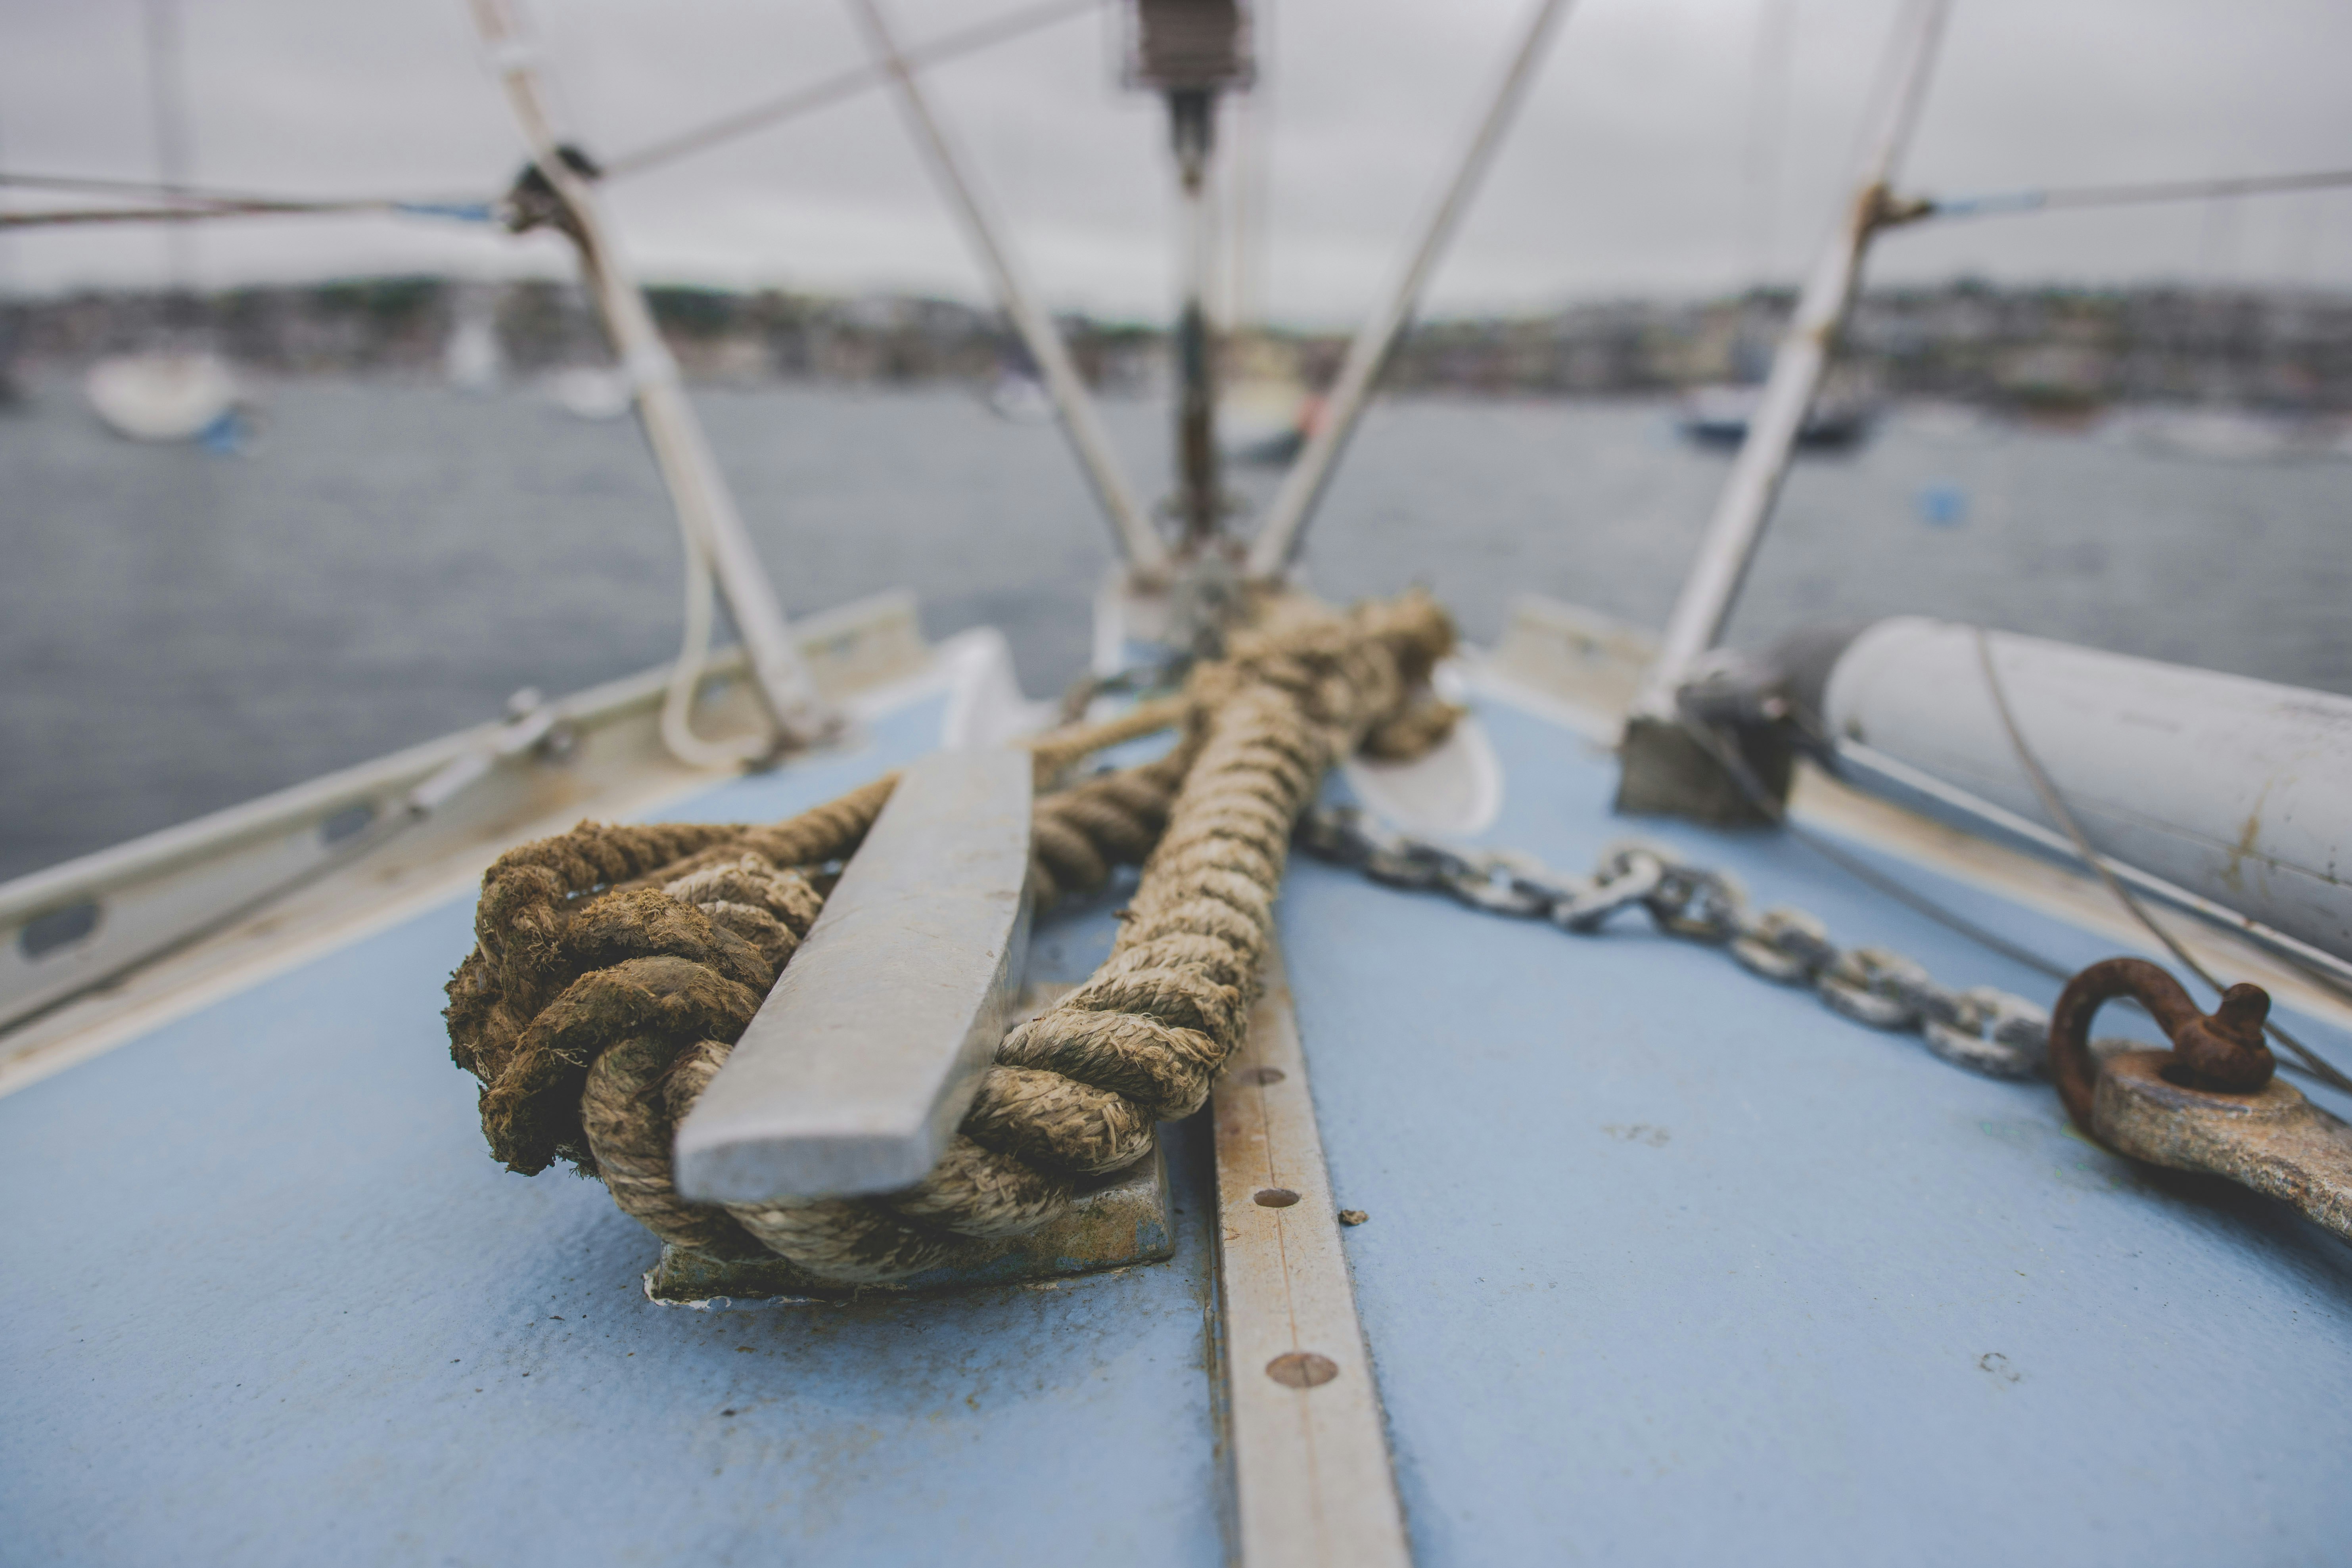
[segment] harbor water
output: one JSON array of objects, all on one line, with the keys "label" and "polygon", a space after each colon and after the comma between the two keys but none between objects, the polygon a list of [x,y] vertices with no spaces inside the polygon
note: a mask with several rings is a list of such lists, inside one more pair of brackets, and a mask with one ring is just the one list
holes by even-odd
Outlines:
[{"label": "harbor water", "polygon": [[[674,652],[680,616],[678,542],[651,463],[631,423],[577,421],[525,387],[475,397],[425,384],[312,379],[264,386],[258,435],[241,456],[122,443],[100,428],[68,380],[49,380],[0,426],[0,878],[13,877],[493,716],[518,687],[561,693],[657,664]],[[2223,462],[2156,454],[2110,435],[2024,429],[1943,410],[1896,412],[1861,451],[1800,462],[1731,631],[1751,646],[1801,625],[1911,612],[1943,616],[2343,693],[2352,690],[2352,462]],[[1054,692],[1084,670],[1091,595],[1109,563],[1108,535],[1053,427],[999,420],[969,391],[787,386],[697,393],[713,442],[788,610],[803,614],[894,585],[915,590],[933,637],[984,623],[1004,629],[1031,694]],[[1651,626],[1663,621],[1728,461],[1679,443],[1664,404],[1418,399],[1380,405],[1360,431],[1311,533],[1305,570],[1318,593],[1342,599],[1425,583],[1479,639],[1496,636],[1514,595],[1539,593]],[[1138,476],[1170,487],[1164,411],[1139,402],[1104,409]],[[1234,482],[1243,513],[1271,492],[1272,475],[1244,470]]]}]

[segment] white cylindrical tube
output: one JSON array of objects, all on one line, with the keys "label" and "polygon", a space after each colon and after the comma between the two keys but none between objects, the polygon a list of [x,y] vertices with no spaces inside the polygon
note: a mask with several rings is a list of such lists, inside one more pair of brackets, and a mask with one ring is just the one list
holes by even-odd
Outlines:
[{"label": "white cylindrical tube", "polygon": [[[2352,699],[2005,633],[1982,634],[2021,733],[2095,849],[2334,954],[2352,959]],[[2053,830],[1987,682],[1976,627],[1904,616],[1869,626],[1839,653],[1817,698],[1820,712],[1836,739],[1861,744]]]}]

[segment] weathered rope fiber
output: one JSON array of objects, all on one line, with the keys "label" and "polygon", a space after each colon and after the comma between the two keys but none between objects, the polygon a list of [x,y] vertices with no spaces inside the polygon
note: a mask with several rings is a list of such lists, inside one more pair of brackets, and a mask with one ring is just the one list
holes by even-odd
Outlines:
[{"label": "weathered rope fiber", "polygon": [[1045,733],[1025,743],[1034,761],[1038,788],[1048,788],[1066,771],[1086,757],[1124,741],[1140,738],[1188,724],[1194,707],[1190,694],[1179,694],[1143,702],[1125,712],[1099,722],[1069,724]]},{"label": "weathered rope fiber", "polygon": [[612,826],[590,823],[507,853],[487,871],[476,919],[477,946],[451,978],[447,1013],[454,1060],[483,1082],[482,1120],[493,1153],[512,1170],[533,1174],[562,1157],[590,1168],[594,1163],[578,1115],[579,1094],[596,1052],[630,1035],[693,1030],[733,1039],[773,983],[778,964],[735,928],[749,924],[772,949],[779,945],[764,927],[737,918],[733,924],[645,882],[657,869],[673,879],[729,859],[753,855],[772,873],[783,867],[821,864],[851,854],[887,801],[894,778],[885,777],[782,824]]},{"label": "weathered rope fiber", "polygon": [[[887,779],[774,828],[583,828],[505,857],[486,878],[476,949],[450,984],[453,1056],[483,1080],[484,1131],[510,1168],[535,1172],[562,1156],[604,1176],[618,1205],[670,1243],[720,1258],[775,1252],[819,1277],[847,1283],[884,1281],[953,1262],[977,1240],[1029,1230],[1065,1206],[1077,1179],[1122,1167],[1150,1151],[1155,1121],[1192,1114],[1241,1041],[1267,942],[1291,826],[1328,763],[1377,736],[1400,732],[1424,747],[1443,738],[1454,715],[1426,695],[1428,670],[1452,646],[1452,626],[1433,603],[1419,595],[1235,641],[1230,658],[1200,668],[1163,717],[1187,721],[1181,743],[1160,761],[1089,779],[1037,803],[1033,877],[1041,905],[1103,885],[1116,864],[1145,865],[1111,957],[1083,987],[1008,1035],[941,1163],[916,1186],[884,1197],[712,1207],[681,1201],[668,1181],[671,1131],[719,1066],[822,905],[814,882],[797,869],[849,854],[887,798]],[[1076,759],[1080,731],[1053,752],[1055,767]]]}]

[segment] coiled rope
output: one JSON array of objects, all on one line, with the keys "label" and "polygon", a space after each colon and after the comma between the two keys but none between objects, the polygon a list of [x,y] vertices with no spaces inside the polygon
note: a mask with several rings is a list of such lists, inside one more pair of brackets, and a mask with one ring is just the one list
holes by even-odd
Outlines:
[{"label": "coiled rope", "polygon": [[978,1241],[1030,1230],[1066,1206],[1077,1181],[1127,1165],[1150,1152],[1155,1122],[1192,1114],[1239,1044],[1255,997],[1292,826],[1329,764],[1355,750],[1405,755],[1443,740],[1455,712],[1429,695],[1428,674],[1454,643],[1450,621],[1419,594],[1339,616],[1291,613],[1284,628],[1235,636],[1228,658],[1196,668],[1181,697],[1107,725],[1058,732],[1032,747],[1047,779],[1112,741],[1182,722],[1180,744],[1155,763],[1097,775],[1039,798],[1033,830],[1033,886],[1041,907],[1105,885],[1115,865],[1144,866],[1111,956],[1082,988],[1007,1035],[942,1161],[913,1188],[877,1197],[722,1206],[687,1203],[670,1184],[671,1132],[719,1067],[821,910],[828,867],[854,853],[896,783],[887,776],[780,825],[582,826],[509,853],[486,874],[474,949],[448,984],[452,1058],[482,1081],[482,1123],[495,1157],[527,1174],[564,1158],[604,1179],[618,1205],[672,1244],[717,1258],[780,1254],[814,1276],[847,1284],[883,1282],[953,1263]]}]

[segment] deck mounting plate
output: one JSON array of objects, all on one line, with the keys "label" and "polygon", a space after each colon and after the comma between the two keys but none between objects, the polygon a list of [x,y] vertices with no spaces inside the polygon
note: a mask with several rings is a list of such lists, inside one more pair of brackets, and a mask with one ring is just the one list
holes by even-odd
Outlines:
[{"label": "deck mounting plate", "polygon": [[782,1257],[719,1260],[666,1244],[656,1266],[645,1276],[646,1295],[658,1304],[709,1310],[799,1305],[897,1295],[925,1295],[1069,1277],[1167,1259],[1173,1253],[1174,1235],[1165,1157],[1156,1144],[1151,1154],[1079,1194],[1066,1213],[1034,1232],[987,1245],[977,1258],[957,1267],[940,1268],[886,1285],[846,1286],[814,1278]]}]

